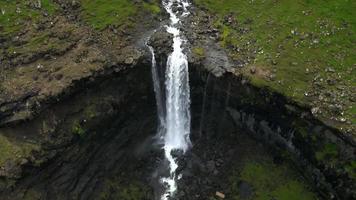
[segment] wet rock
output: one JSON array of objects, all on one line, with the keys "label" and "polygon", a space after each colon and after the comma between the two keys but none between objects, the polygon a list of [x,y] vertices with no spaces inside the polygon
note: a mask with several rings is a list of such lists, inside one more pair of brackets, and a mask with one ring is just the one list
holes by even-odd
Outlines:
[{"label": "wet rock", "polygon": [[148,42],[148,45],[152,46],[155,50],[157,55],[169,55],[173,50],[172,46],[173,42],[173,35],[169,33],[164,29],[160,29],[153,34]]},{"label": "wet rock", "polygon": [[252,186],[248,183],[244,181],[241,181],[238,187],[238,192],[241,199],[250,199],[253,195],[253,190]]},{"label": "wet rock", "polygon": [[209,172],[213,172],[215,169],[215,162],[211,160],[207,162],[206,167],[207,171]]},{"label": "wet rock", "polygon": [[132,65],[134,61],[135,60],[131,57],[129,57],[125,59],[124,63],[128,65]]}]

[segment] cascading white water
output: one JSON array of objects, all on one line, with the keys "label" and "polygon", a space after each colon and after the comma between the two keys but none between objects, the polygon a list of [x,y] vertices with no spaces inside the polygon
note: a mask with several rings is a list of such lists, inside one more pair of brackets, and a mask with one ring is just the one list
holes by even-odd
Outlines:
[{"label": "cascading white water", "polygon": [[[169,56],[167,60],[167,66],[165,80],[166,91],[165,104],[166,108],[164,112],[159,79],[157,71],[154,53],[154,49],[150,47],[152,55],[152,75],[153,77],[160,124],[164,132],[160,131],[158,133],[162,141],[166,159],[168,159],[170,175],[161,179],[166,188],[165,193],[161,196],[161,200],[166,200],[173,195],[177,188],[176,181],[179,177],[175,172],[179,165],[171,153],[175,150],[185,152],[189,147],[191,145],[189,136],[190,134],[191,119],[190,112],[190,96],[189,77],[187,56],[184,54],[182,46],[184,44],[185,40],[181,37],[179,27],[181,18],[188,15],[189,13],[187,9],[190,4],[185,0],[163,0],[162,4],[170,16],[170,23],[167,27],[167,32],[173,34],[173,51]],[[174,4],[184,12],[174,12],[173,9]]]},{"label": "cascading white water", "polygon": [[156,102],[157,107],[158,119],[159,119],[158,130],[159,136],[163,135],[162,134],[162,132],[165,128],[165,115],[163,105],[164,107],[163,100],[161,85],[159,77],[159,73],[158,73],[156,61],[155,57],[155,53],[153,47],[147,45],[152,55],[152,61],[151,65],[152,65],[151,71],[152,75],[154,89]]}]

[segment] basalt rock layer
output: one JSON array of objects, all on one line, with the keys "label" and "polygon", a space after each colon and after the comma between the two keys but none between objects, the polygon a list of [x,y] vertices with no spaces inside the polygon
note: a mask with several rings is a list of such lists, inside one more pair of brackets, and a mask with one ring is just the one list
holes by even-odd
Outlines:
[{"label": "basalt rock layer", "polygon": [[[62,13],[40,21],[34,28],[26,24],[24,31],[13,37],[0,36],[1,51],[0,104],[0,199],[154,199],[156,183],[152,183],[156,165],[162,157],[159,148],[155,148],[152,137],[156,134],[157,119],[150,67],[150,53],[145,45],[147,42],[157,50],[157,61],[160,77],[164,77],[166,59],[171,49],[171,36],[160,30],[152,31],[159,24],[157,16],[147,15],[139,18],[146,26],[135,26],[125,21],[124,26],[114,25],[99,31],[87,25],[81,18],[80,3],[73,1],[56,1]],[[216,41],[221,33],[211,25],[211,16],[199,10],[193,10],[194,16],[185,20],[184,33],[190,44],[188,48],[192,105],[192,132],[193,150],[181,159],[183,179],[178,183],[179,191],[176,198],[187,199],[209,199],[218,191],[225,194],[228,200],[235,195],[245,200],[259,194],[260,185],[253,184],[252,178],[265,181],[249,175],[249,170],[257,172],[262,169],[263,174],[275,168],[281,163],[291,163],[293,169],[313,191],[323,199],[355,199],[355,139],[350,136],[316,118],[309,108],[299,104],[275,91],[253,85],[243,73],[237,73],[234,67],[247,64],[248,59],[233,63],[225,50]],[[252,164],[246,161],[251,158],[256,159]],[[257,69],[248,69],[253,73],[259,73]],[[152,34],[150,42],[145,40]]]}]

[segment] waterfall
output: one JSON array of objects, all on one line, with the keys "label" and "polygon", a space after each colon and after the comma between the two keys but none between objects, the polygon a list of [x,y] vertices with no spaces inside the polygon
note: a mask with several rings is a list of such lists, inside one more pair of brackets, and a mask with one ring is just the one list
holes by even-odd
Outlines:
[{"label": "waterfall", "polygon": [[152,57],[151,67],[151,71],[153,82],[153,86],[155,94],[156,104],[157,108],[158,120],[158,129],[157,131],[159,136],[161,136],[163,131],[165,128],[165,117],[163,100],[162,91],[161,85],[159,77],[159,73],[158,73],[155,55],[154,48],[146,44],[148,47],[151,53]]},{"label": "waterfall", "polygon": [[[169,177],[161,177],[161,181],[165,188],[165,193],[161,196],[161,200],[166,200],[171,196],[173,196],[177,188],[176,182],[180,176],[176,174],[176,170],[178,167],[178,163],[171,153],[174,151],[180,151],[184,154],[191,145],[190,138],[189,139],[191,123],[190,106],[190,96],[189,77],[187,57],[183,51],[182,45],[186,42],[181,35],[179,27],[181,18],[189,15],[189,11],[187,9],[190,5],[187,0],[163,0],[162,3],[164,8],[170,16],[170,23],[166,27],[167,32],[173,35],[173,51],[168,57],[166,65],[165,80],[165,90],[166,88],[165,98],[162,98],[161,88],[157,71],[153,47],[149,47],[152,54],[152,74],[154,82],[154,89],[156,94],[157,108],[159,119],[159,127],[163,127],[158,132],[160,140],[163,145],[164,154],[169,164]],[[165,99],[165,109],[163,109],[163,99]],[[181,8],[179,9],[174,9],[173,7]],[[173,10],[182,10],[180,11],[175,11]]]},{"label": "waterfall", "polygon": [[[162,196],[161,200],[165,200],[176,191],[176,182],[177,176],[176,171],[178,164],[171,154],[173,150],[182,150],[184,154],[190,145],[190,141],[189,137],[190,131],[190,96],[189,77],[187,56],[183,52],[182,45],[184,41],[180,35],[180,31],[178,27],[181,17],[189,14],[187,7],[189,6],[188,2],[180,0],[168,0],[163,1],[163,5],[170,16],[170,24],[167,28],[167,32],[173,34],[173,52],[169,56],[167,61],[166,78],[166,125],[166,131],[164,135],[164,149],[166,158],[169,162],[170,172],[170,176],[162,178],[162,182],[168,185],[166,192]],[[178,17],[178,13],[173,12],[173,3],[178,3],[179,6],[183,8],[183,13]]]}]

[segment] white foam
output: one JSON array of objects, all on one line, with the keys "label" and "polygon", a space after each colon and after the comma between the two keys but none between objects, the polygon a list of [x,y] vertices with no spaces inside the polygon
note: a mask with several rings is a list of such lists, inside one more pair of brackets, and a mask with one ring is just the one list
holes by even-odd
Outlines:
[{"label": "white foam", "polygon": [[[184,54],[182,46],[185,41],[182,39],[178,26],[181,18],[189,14],[188,10],[189,2],[186,0],[164,0],[163,5],[170,16],[170,23],[167,27],[167,32],[173,34],[173,51],[169,56],[167,60],[166,81],[166,104],[165,127],[165,133],[163,139],[165,156],[169,163],[170,171],[169,177],[164,177],[161,179],[162,183],[167,185],[166,192],[162,195],[161,200],[167,200],[169,196],[173,196],[177,189],[176,180],[182,176],[180,175],[177,176],[176,171],[178,164],[171,154],[172,151],[176,150],[180,150],[184,153],[190,147],[191,143],[189,138],[191,122],[190,109],[190,96],[189,77],[187,56]],[[173,13],[173,3],[177,3],[183,7],[183,12],[180,17],[177,13]]]}]

